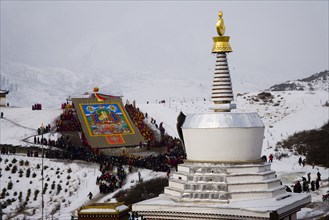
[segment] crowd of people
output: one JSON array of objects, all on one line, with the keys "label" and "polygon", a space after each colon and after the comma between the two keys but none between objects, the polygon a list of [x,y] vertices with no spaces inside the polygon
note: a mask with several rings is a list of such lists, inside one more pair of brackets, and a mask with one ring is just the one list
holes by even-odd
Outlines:
[{"label": "crowd of people", "polygon": [[306,164],[306,159],[304,158],[303,160],[302,157],[301,158],[300,156],[298,161],[299,165],[304,167]]},{"label": "crowd of people", "polygon": [[32,106],[32,110],[42,110],[42,104],[38,103],[37,103],[33,105]]},{"label": "crowd of people", "polygon": [[43,125],[37,129],[38,136],[39,135],[44,134],[50,132],[51,126],[49,123],[47,126],[46,124],[45,128]]},{"label": "crowd of people", "polygon": [[14,147],[9,147],[3,146],[1,149],[1,154],[6,155],[10,155],[8,154],[15,155],[16,153],[16,148]]},{"label": "crowd of people", "polygon": [[293,192],[296,193],[306,192],[309,193],[311,189],[311,191],[319,190],[320,186],[321,176],[320,172],[317,172],[317,176],[315,180],[311,180],[311,173],[308,173],[307,175],[307,179],[306,177],[302,177],[302,181],[297,181],[293,187]]},{"label": "crowd of people", "polygon": [[72,102],[72,104],[67,101],[67,102],[62,103],[61,105],[61,109],[63,110],[68,108],[69,109],[73,108],[74,107]]},{"label": "crowd of people", "polygon": [[123,166],[114,166],[110,163],[107,163],[106,165],[100,164],[100,169],[102,173],[102,175],[96,179],[96,183],[99,187],[99,192],[105,194],[110,193],[114,191],[114,190],[122,187],[123,181],[124,181],[126,177],[126,173]]},{"label": "crowd of people", "polygon": [[147,116],[147,114],[143,115],[145,114],[138,109],[140,108],[136,108],[133,104],[128,104],[128,102],[125,106],[125,108],[130,117],[135,125],[139,130],[145,141],[153,141],[155,140],[154,135],[150,128],[144,123],[145,116]]},{"label": "crowd of people", "polygon": [[56,131],[60,132],[77,131],[81,131],[81,126],[77,118],[75,111],[72,107],[72,105],[67,104],[63,110],[63,112],[58,120],[56,120]]}]

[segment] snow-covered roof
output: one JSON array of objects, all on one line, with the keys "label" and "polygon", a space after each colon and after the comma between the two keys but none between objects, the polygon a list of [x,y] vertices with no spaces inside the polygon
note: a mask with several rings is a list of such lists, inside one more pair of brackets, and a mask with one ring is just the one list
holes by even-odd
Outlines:
[{"label": "snow-covered roof", "polygon": [[87,209],[83,209],[79,212],[82,214],[91,213],[116,213],[117,211],[117,210],[110,208],[88,208]]},{"label": "snow-covered roof", "polygon": [[97,213],[119,213],[129,209],[129,207],[123,204],[119,203],[115,203],[109,202],[111,203],[95,203],[91,205],[82,207],[80,211],[79,212],[80,214]]}]

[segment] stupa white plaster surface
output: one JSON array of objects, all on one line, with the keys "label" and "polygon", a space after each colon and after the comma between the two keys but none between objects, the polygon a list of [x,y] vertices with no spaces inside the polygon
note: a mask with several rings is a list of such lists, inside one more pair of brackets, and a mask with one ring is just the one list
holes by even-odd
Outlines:
[{"label": "stupa white plaster surface", "polygon": [[257,113],[238,113],[224,112],[222,113],[214,113],[187,115],[187,116],[182,128],[184,137],[186,151],[188,160],[201,161],[223,162],[227,161],[232,162],[242,162],[259,160],[261,156],[262,145],[264,133],[264,125],[259,117]]}]

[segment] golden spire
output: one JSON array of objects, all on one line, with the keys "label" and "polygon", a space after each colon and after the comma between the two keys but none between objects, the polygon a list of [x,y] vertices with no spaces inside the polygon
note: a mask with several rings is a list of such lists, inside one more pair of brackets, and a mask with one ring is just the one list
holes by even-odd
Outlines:
[{"label": "golden spire", "polygon": [[230,37],[228,36],[224,36],[225,32],[225,26],[224,21],[222,17],[223,16],[223,12],[221,11],[219,11],[218,16],[219,16],[218,21],[216,25],[217,32],[219,36],[215,37],[213,37],[214,45],[211,53],[232,52],[229,42]]},{"label": "golden spire", "polygon": [[223,12],[221,11],[220,10],[218,14],[219,18],[217,24],[216,23],[217,32],[219,36],[223,36],[225,33],[225,26],[224,21],[222,17],[223,16]]}]

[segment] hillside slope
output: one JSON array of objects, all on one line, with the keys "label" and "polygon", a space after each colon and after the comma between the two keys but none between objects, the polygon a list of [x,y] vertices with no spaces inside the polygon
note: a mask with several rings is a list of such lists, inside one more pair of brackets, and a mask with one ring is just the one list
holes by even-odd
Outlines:
[{"label": "hillside slope", "polygon": [[293,152],[297,152],[297,153],[306,157],[306,162],[309,164],[314,164],[318,166],[323,166],[329,168],[329,122],[328,122],[318,129],[307,130],[296,133],[279,143],[278,141],[277,148],[284,148],[288,149]]},{"label": "hillside slope", "polygon": [[267,90],[271,91],[316,91],[314,90],[321,91],[329,91],[329,72],[328,70],[324,70],[324,71],[317,73],[305,78],[296,80],[287,81],[283,83],[274,85]]}]

